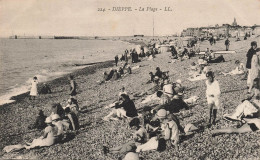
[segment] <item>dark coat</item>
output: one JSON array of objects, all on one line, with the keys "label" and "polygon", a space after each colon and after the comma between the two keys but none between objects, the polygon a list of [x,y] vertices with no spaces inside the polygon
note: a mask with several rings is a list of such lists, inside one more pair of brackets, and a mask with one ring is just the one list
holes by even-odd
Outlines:
[{"label": "dark coat", "polygon": [[246,68],[251,69],[251,63],[253,55],[256,54],[256,50],[255,50],[252,48],[251,47],[248,51],[246,56],[247,56]]},{"label": "dark coat", "polygon": [[134,117],[138,116],[137,111],[137,110],[133,101],[131,100],[127,100],[129,101],[125,101],[122,103],[117,107],[115,108],[119,108],[122,107],[126,112],[126,116],[130,117]]}]

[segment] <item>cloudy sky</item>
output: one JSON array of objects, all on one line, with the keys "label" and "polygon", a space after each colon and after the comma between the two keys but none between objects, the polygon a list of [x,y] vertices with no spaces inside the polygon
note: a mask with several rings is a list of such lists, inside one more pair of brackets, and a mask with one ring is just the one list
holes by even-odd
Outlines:
[{"label": "cloudy sky", "polygon": [[[163,35],[172,34],[179,32],[188,27],[196,27],[227,23],[231,24],[235,16],[239,25],[249,25],[260,24],[260,0],[0,0],[0,37],[9,36],[13,34],[22,35],[55,35],[100,36],[121,36],[137,34],[152,35],[153,21],[154,20],[155,35]],[[133,12],[116,12],[108,11],[114,7],[132,7]],[[142,11],[138,11],[140,7],[146,8],[149,7],[158,8],[158,12]],[[164,7],[171,7],[173,11],[163,11]],[[99,12],[97,8],[106,8],[106,12]]]}]

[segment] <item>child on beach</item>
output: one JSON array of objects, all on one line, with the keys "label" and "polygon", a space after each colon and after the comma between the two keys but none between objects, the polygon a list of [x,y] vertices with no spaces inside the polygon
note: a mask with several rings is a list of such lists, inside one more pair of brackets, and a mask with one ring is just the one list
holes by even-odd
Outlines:
[{"label": "child on beach", "polygon": [[76,94],[77,94],[76,89],[76,82],[74,80],[72,75],[69,76],[70,86],[70,91],[69,95],[70,93],[70,98],[75,98]]},{"label": "child on beach", "polygon": [[30,93],[31,98],[29,99],[33,99],[33,101],[38,94],[37,87],[38,81],[36,76],[35,76],[32,81],[31,84],[32,82]]},{"label": "child on beach", "polygon": [[206,75],[207,78],[206,83],[207,88],[206,90],[206,94],[209,110],[209,126],[210,128],[212,124],[215,125],[216,121],[217,110],[219,109],[220,105],[219,98],[220,94],[220,90],[219,83],[218,81],[214,79],[215,77],[213,72],[212,71],[208,71]]}]

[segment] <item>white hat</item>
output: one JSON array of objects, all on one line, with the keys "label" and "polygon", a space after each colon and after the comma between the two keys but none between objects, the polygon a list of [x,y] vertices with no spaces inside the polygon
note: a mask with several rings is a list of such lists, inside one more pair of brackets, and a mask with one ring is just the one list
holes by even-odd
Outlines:
[{"label": "white hat", "polygon": [[61,117],[57,114],[53,114],[55,115],[51,115],[53,116],[51,117],[53,121],[59,119]]},{"label": "white hat", "polygon": [[130,153],[127,153],[123,160],[139,160],[139,155],[138,154],[133,152],[128,152]]},{"label": "white hat", "polygon": [[183,82],[179,79],[175,81],[177,82],[176,83],[182,84],[181,83]]},{"label": "white hat", "polygon": [[198,128],[192,124],[190,123],[189,123],[185,126],[184,131],[186,135],[188,135],[192,134],[192,131],[198,130]]},{"label": "white hat", "polygon": [[52,122],[52,118],[51,117],[47,117],[45,121],[45,123],[51,123]]},{"label": "white hat", "polygon": [[158,118],[166,118],[168,113],[167,112],[165,109],[160,109],[156,114]]}]

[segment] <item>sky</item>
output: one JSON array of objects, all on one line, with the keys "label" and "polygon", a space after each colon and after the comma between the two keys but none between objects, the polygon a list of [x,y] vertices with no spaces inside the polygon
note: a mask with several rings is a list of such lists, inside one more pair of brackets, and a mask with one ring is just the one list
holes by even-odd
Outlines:
[{"label": "sky", "polygon": [[[34,36],[42,35],[79,36],[129,36],[136,34],[153,35],[153,25],[155,35],[169,35],[179,33],[184,29],[188,27],[197,27],[208,26],[217,24],[221,25],[226,23],[231,24],[235,17],[239,25],[246,25],[250,26],[256,24],[260,25],[260,0],[0,0],[0,37],[5,37],[13,35],[23,35]],[[129,12],[111,11],[113,7],[131,7],[133,11]],[[147,11],[139,11],[139,7],[146,9],[148,7],[157,8],[157,12]],[[164,7],[170,7],[173,11],[164,11]],[[106,8],[104,12],[98,11],[98,8]]]}]

